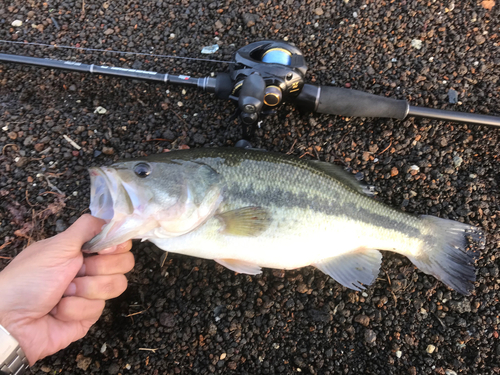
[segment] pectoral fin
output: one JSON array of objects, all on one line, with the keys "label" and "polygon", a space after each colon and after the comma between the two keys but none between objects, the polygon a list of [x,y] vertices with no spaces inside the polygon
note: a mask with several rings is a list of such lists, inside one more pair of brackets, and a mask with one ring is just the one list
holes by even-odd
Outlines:
[{"label": "pectoral fin", "polygon": [[213,259],[218,263],[227,268],[233,271],[238,273],[254,275],[259,274],[262,272],[261,268],[257,265],[247,262],[235,259]]},{"label": "pectoral fin", "polygon": [[218,218],[222,220],[223,224],[223,233],[238,236],[257,236],[266,230],[270,224],[270,216],[267,209],[259,207],[244,207],[244,208],[228,211],[217,215]]},{"label": "pectoral fin", "polygon": [[378,250],[368,249],[363,249],[354,252],[343,254],[335,257],[324,259],[312,265],[317,268],[334,279],[345,287],[359,291],[365,289],[365,285],[371,285],[376,279],[379,273],[380,267],[382,260],[382,255]]}]

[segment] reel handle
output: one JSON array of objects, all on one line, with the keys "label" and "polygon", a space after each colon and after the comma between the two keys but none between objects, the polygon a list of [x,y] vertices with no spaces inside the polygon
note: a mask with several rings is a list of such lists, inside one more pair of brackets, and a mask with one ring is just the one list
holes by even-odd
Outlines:
[{"label": "reel handle", "polygon": [[240,111],[240,118],[244,126],[243,132],[245,138],[253,134],[258,119],[264,105],[264,99],[266,88],[266,84],[263,78],[258,72],[254,72],[244,79],[239,95],[238,102],[238,107]]}]

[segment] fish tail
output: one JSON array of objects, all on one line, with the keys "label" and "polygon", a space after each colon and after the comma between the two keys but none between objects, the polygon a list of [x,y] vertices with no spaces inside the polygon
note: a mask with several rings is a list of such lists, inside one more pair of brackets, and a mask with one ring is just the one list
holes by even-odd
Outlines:
[{"label": "fish tail", "polygon": [[484,248],[485,242],[484,232],[480,229],[476,227],[451,220],[438,218],[438,217],[423,215],[419,217],[423,220],[424,230],[424,239],[419,252],[407,257],[423,272],[433,276],[451,288],[464,295],[468,295],[474,288],[474,284],[476,277],[474,264],[479,255],[479,249]]}]

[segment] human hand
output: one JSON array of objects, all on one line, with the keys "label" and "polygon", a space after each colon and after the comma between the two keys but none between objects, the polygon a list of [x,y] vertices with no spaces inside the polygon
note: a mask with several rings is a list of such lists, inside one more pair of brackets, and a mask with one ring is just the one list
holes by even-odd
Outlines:
[{"label": "human hand", "polygon": [[0,324],[18,341],[32,366],[38,360],[53,354],[86,335],[91,326],[98,320],[105,306],[105,300],[117,297],[124,292],[127,286],[127,280],[124,275],[134,267],[134,257],[130,251],[132,244],[130,240],[111,248],[103,250],[96,255],[84,258],[81,249],[82,245],[99,233],[105,222],[86,213],[65,231],[53,237],[34,243],[22,251],[0,274]]}]

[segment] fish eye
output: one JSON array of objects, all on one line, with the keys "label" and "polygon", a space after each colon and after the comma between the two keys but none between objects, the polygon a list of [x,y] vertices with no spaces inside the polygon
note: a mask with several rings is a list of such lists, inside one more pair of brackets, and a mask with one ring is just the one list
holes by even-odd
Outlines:
[{"label": "fish eye", "polygon": [[137,176],[143,178],[147,177],[151,172],[152,169],[150,165],[146,163],[139,163],[134,167],[134,171]]}]

